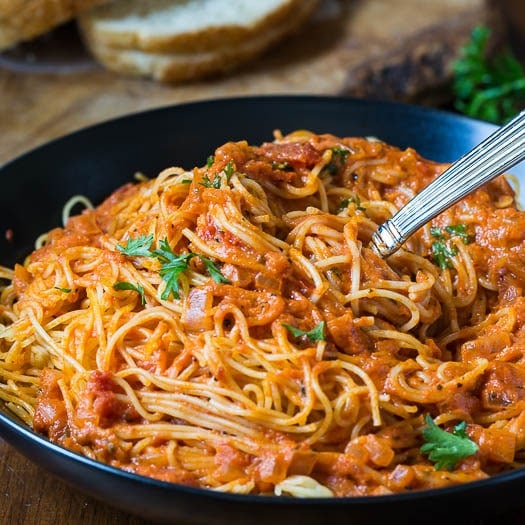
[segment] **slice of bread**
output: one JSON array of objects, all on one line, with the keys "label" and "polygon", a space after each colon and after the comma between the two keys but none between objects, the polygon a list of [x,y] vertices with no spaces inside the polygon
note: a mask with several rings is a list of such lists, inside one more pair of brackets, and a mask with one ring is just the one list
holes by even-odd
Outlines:
[{"label": "slice of bread", "polygon": [[108,1],[109,0],[0,0],[0,51],[8,48],[22,41],[30,40],[75,17],[83,10],[90,8]]},{"label": "slice of bread", "polygon": [[286,23],[295,26],[295,20],[306,8],[312,4],[311,0],[122,0],[90,10],[78,18],[83,32],[89,36],[89,40],[107,48],[133,49],[158,53],[189,52],[211,51],[220,48],[230,48],[236,45],[243,45],[248,40],[279,27],[283,33]]},{"label": "slice of bread", "polygon": [[[187,81],[229,71],[259,55],[270,46],[299,28],[316,7],[318,0],[285,0],[287,5],[295,4],[292,17],[288,17],[257,32],[251,31],[249,36],[240,41],[235,37],[209,49],[196,50],[191,46],[180,46],[178,42],[171,51],[155,52],[130,47],[126,48],[108,45],[104,39],[98,40],[99,32],[83,31],[86,44],[96,58],[108,69],[121,73],[143,76],[166,82],[174,82]],[[141,29],[143,34],[155,35],[156,21],[152,25],[150,17],[145,17],[142,23],[136,26]],[[241,3],[255,5],[254,0],[212,0],[218,4],[239,5]],[[194,21],[192,29],[198,28],[200,35],[206,34],[206,30],[201,21]],[[173,36],[183,36],[180,23],[176,22]],[[186,0],[185,4],[203,5],[208,0]],[[212,34],[216,34],[222,28],[216,24],[210,26]],[[169,39],[168,23],[163,29],[163,34]],[[210,23],[209,14],[202,18]],[[243,11],[238,12],[244,21]],[[238,27],[232,24],[224,27]],[[178,0],[177,5],[182,4]],[[198,34],[195,32],[186,34]]]}]

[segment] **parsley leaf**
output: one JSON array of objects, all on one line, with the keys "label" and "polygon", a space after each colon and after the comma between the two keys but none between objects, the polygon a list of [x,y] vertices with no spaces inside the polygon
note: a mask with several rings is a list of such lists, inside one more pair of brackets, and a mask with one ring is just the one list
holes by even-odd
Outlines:
[{"label": "parsley leaf", "polygon": [[[215,174],[213,179],[210,179],[207,174],[203,176],[200,184],[208,188],[220,189],[222,184],[222,178],[220,174]],[[235,172],[235,167],[233,161],[230,160],[227,164],[222,171],[226,177],[226,181],[229,182],[230,178]],[[210,156],[208,159],[208,168],[214,163],[214,159],[210,162]]]},{"label": "parsley leaf", "polygon": [[[159,241],[159,248],[155,249],[151,254],[158,259],[162,263],[166,263],[171,262],[177,259],[182,256],[176,255],[171,248],[167,239],[165,238]],[[193,256],[193,254],[184,254],[183,256],[189,255]]]},{"label": "parsley leaf", "polygon": [[271,166],[273,170],[288,171],[293,171],[293,167],[289,162],[285,161],[281,162],[273,161]]},{"label": "parsley leaf", "polygon": [[344,199],[340,202],[338,210],[342,210],[346,209],[351,202],[351,199],[347,198],[348,199]]},{"label": "parsley leaf", "polygon": [[220,271],[212,260],[204,256],[200,255],[199,254],[199,258],[203,263],[206,267],[210,275],[215,282],[219,284],[224,283],[229,284],[230,282]]},{"label": "parsley leaf", "polygon": [[430,227],[430,234],[434,237],[440,239],[445,239],[446,237],[445,233],[447,233],[451,236],[459,236],[465,244],[468,244],[473,240],[467,230],[467,226],[464,224],[458,224],[456,225],[449,225],[444,228],[444,230],[438,227]]},{"label": "parsley leaf", "polygon": [[225,173],[227,181],[229,182],[231,177],[235,172],[235,168],[233,163],[234,162],[230,160],[227,164],[223,170],[224,174]]},{"label": "parsley leaf", "polygon": [[315,328],[309,331],[304,331],[297,328],[291,325],[286,323],[282,323],[282,327],[283,326],[295,337],[300,337],[305,336],[312,342],[325,341],[324,330],[325,321],[321,321]]},{"label": "parsley leaf", "polygon": [[457,254],[457,248],[449,248],[444,242],[437,241],[432,244],[432,250],[433,258],[437,265],[442,269],[451,268],[453,263],[449,260]]},{"label": "parsley leaf", "polygon": [[469,116],[501,124],[513,117],[521,108],[525,107],[525,70],[508,48],[492,56],[487,56],[487,46],[491,30],[484,26],[478,26],[473,29],[470,40],[461,50],[460,57],[453,65],[454,76],[453,85],[456,109]]},{"label": "parsley leaf", "polygon": [[464,224],[459,224],[455,225],[451,225],[445,227],[446,232],[453,236],[455,235],[461,237],[464,244],[469,244],[472,240],[470,236],[467,231],[467,226]]},{"label": "parsley leaf", "polygon": [[166,283],[166,287],[161,296],[163,300],[168,300],[171,294],[175,299],[180,299],[179,288],[179,281],[181,274],[189,269],[189,262],[193,257],[197,257],[202,261],[213,280],[217,283],[231,283],[228,279],[224,277],[213,261],[205,256],[197,254],[191,252],[186,254],[176,255],[172,250],[166,238],[159,242],[159,248],[152,252],[153,256],[157,257],[162,264],[159,273]]},{"label": "parsley leaf", "polygon": [[165,263],[160,270],[159,273],[167,285],[161,295],[161,300],[168,300],[171,294],[176,299],[180,299],[179,284],[180,275],[188,269],[188,260],[190,257],[179,256],[181,257],[177,260],[169,263]]},{"label": "parsley leaf", "polygon": [[477,453],[478,448],[477,444],[470,440],[465,432],[466,424],[465,420],[455,426],[452,433],[443,430],[435,424],[432,418],[427,414],[425,420],[427,424],[423,431],[423,437],[426,443],[421,446],[420,450],[423,454],[428,455],[429,459],[435,463],[436,470],[453,470],[459,460]]},{"label": "parsley leaf", "polygon": [[445,237],[441,228],[437,227],[430,227],[430,234],[434,237],[440,239],[444,239]]},{"label": "parsley leaf", "polygon": [[213,164],[215,162],[215,158],[214,155],[209,155],[207,159],[207,160],[206,164],[209,169]]},{"label": "parsley leaf", "polygon": [[327,173],[332,176],[338,174],[339,170],[346,162],[348,155],[351,153],[349,149],[338,147],[331,148],[332,153],[332,157],[330,162],[324,166],[323,171],[325,173]]},{"label": "parsley leaf", "polygon": [[130,256],[136,256],[151,257],[152,253],[150,250],[153,239],[153,234],[146,236],[142,235],[136,238],[132,239],[128,239],[126,245],[124,246],[117,244],[117,250],[125,255]]},{"label": "parsley leaf", "polygon": [[456,247],[450,248],[447,243],[448,238],[455,236],[460,237],[464,244],[469,244],[472,240],[465,224],[459,224],[455,225],[450,225],[442,229],[438,227],[430,227],[430,234],[438,240],[432,244],[432,250],[433,258],[436,263],[442,269],[451,268],[452,266],[450,259],[458,253]]},{"label": "parsley leaf", "polygon": [[56,289],[64,293],[66,293],[66,294],[71,292],[72,290],[69,288],[64,288],[55,286],[54,289]]},{"label": "parsley leaf", "polygon": [[334,158],[334,156],[337,156],[340,163],[343,164],[345,163],[350,153],[350,150],[345,148],[338,147],[335,147],[331,148],[333,154],[332,158]]},{"label": "parsley leaf", "polygon": [[342,200],[339,206],[339,210],[343,210],[347,208],[349,204],[354,203],[356,206],[356,210],[362,211],[366,211],[366,210],[361,204],[360,198],[357,194],[355,197],[348,198]]},{"label": "parsley leaf", "polygon": [[203,187],[209,188],[220,189],[221,187],[221,179],[220,175],[216,174],[215,175],[212,181],[207,175],[204,176],[199,184],[205,186]]},{"label": "parsley leaf", "polygon": [[179,288],[179,280],[182,273],[188,270],[189,266],[189,260],[196,255],[190,252],[186,254],[176,255],[170,247],[167,239],[164,239],[159,242],[159,248],[151,252],[161,263],[161,267],[159,271],[160,275],[166,283],[166,286],[160,297],[164,300],[168,300],[171,294],[175,299],[180,299]]},{"label": "parsley leaf", "polygon": [[135,291],[140,294],[141,299],[141,303],[144,307],[146,303],[144,288],[140,285],[135,285],[129,282],[122,281],[114,283],[113,288],[116,290],[128,290]]},{"label": "parsley leaf", "polygon": [[[165,282],[166,286],[161,295],[161,299],[168,300],[171,295],[178,300],[180,297],[180,275],[189,269],[189,261],[196,256],[203,262],[212,279],[217,283],[231,283],[228,279],[222,275],[220,271],[212,260],[204,256],[190,252],[185,254],[176,255],[171,248],[167,239],[160,240],[157,249],[151,251],[151,247],[153,240],[153,235],[146,236],[141,236],[135,239],[129,239],[126,246],[116,245],[120,252],[130,256],[145,256],[157,258],[161,265],[159,274]],[[145,299],[144,290],[141,286],[126,282],[121,282],[113,284],[116,290],[134,290],[141,294],[142,304],[145,305]]]}]

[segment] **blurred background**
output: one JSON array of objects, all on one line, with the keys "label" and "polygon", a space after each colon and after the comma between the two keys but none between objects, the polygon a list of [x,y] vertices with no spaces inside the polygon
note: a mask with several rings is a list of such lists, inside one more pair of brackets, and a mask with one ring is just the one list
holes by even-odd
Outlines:
[{"label": "blurred background", "polygon": [[[81,10],[94,3],[105,4],[108,0],[78,0],[59,12],[60,1],[42,0],[29,2],[10,0],[0,3],[0,164],[48,140],[88,125],[128,113],[166,105],[202,99],[255,94],[325,94],[390,100],[437,107],[468,113],[474,98],[484,89],[503,86],[508,99],[509,90],[514,102],[493,101],[486,113],[475,108],[472,116],[498,121],[505,118],[494,105],[516,108],[521,105],[525,90],[521,62],[508,63],[508,49],[518,61],[525,59],[525,3],[521,0],[271,0],[267,13],[253,14],[255,29],[251,32],[245,28],[237,34],[210,32],[209,27],[190,27],[180,30],[171,40],[147,42],[128,34],[134,30],[155,32],[155,27],[127,26],[127,41],[119,40],[118,18],[127,14],[107,5]],[[455,67],[469,41],[471,49],[463,64],[463,73],[456,72]],[[507,54],[503,66],[486,62],[503,51]],[[472,42],[473,29],[486,28],[476,42]],[[178,0],[178,4],[199,4],[198,0]],[[116,0],[113,4],[133,4],[133,0]],[[231,25],[231,16],[216,24]],[[114,26],[108,30],[108,17]],[[229,1],[219,0],[217,6]]]}]

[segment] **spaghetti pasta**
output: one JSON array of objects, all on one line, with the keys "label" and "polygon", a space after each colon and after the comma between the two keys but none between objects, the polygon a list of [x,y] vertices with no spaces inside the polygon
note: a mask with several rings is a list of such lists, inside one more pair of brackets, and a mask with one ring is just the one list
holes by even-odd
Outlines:
[{"label": "spaghetti pasta", "polygon": [[[0,399],[20,418],[53,441],[95,459],[137,474],[221,491],[325,497],[382,494],[443,486],[479,479],[523,465],[525,443],[525,214],[517,209],[512,189],[502,176],[461,201],[416,233],[401,250],[384,262],[367,245],[378,226],[447,167],[421,158],[413,149],[400,150],[375,139],[338,137],[298,131],[256,147],[242,141],[222,144],[204,166],[193,169],[169,168],[150,181],[144,177],[117,190],[95,209],[90,206],[41,238],[35,251],[13,270],[0,267]],[[421,449],[426,416],[448,429],[462,421],[477,450],[448,470],[438,470]]]}]

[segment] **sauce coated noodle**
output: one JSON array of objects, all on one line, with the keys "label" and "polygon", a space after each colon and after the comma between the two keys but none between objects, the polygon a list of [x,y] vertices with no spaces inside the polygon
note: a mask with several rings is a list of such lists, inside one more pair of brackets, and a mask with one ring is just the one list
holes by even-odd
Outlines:
[{"label": "sauce coated noodle", "polygon": [[[477,191],[421,229],[388,261],[381,260],[367,247],[372,234],[379,225],[446,168],[422,158],[412,149],[401,151],[378,140],[317,135],[302,130],[256,147],[243,142],[223,144],[205,166],[188,171],[169,167],[156,178],[124,186],[96,208],[68,218],[65,227],[50,231],[23,265],[1,270],[0,327],[0,397],[13,412],[53,441],[98,460],[145,476],[222,491],[307,497],[382,494],[462,483],[521,466],[525,441],[524,243],[525,215],[515,208],[513,192],[503,176]],[[468,437],[477,444],[477,452],[459,461],[452,470],[438,470],[420,450],[426,415],[447,430],[464,420]]]}]

